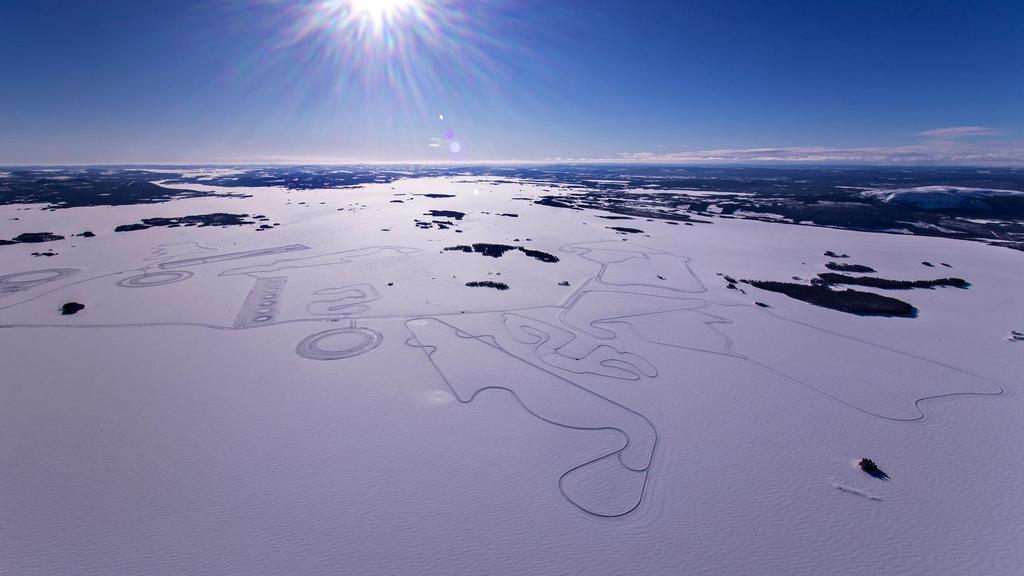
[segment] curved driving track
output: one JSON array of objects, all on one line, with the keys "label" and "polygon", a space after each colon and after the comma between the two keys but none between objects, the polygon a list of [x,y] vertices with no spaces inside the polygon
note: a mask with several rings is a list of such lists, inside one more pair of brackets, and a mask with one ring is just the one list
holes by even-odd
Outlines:
[{"label": "curved driving track", "polygon": [[37,270],[5,274],[0,276],[0,294],[17,292],[30,289],[45,284],[68,278],[78,273],[80,269],[72,268],[50,268]]},{"label": "curved driving track", "polygon": [[484,390],[502,390],[511,394],[528,413],[550,424],[574,430],[610,430],[623,434],[624,442],[620,447],[570,468],[559,477],[559,489],[565,498],[582,511],[598,517],[620,517],[636,510],[642,503],[653,461],[658,434],[652,422],[631,409],[508,352],[489,336],[471,335],[448,323],[435,318],[418,318],[405,322],[410,334],[407,344],[422,349],[437,372],[461,403],[470,403]]},{"label": "curved driving track", "polygon": [[296,353],[302,357],[314,360],[336,360],[348,358],[363,354],[379,346],[384,338],[380,333],[372,329],[361,327],[349,327],[323,331],[311,335],[302,340],[296,347]]},{"label": "curved driving track", "polygon": [[126,288],[142,288],[160,286],[177,283],[188,279],[194,276],[192,272],[181,270],[167,270],[169,271],[149,272],[122,279],[117,282],[118,286]]},{"label": "curved driving track", "polygon": [[[659,377],[659,369],[641,353],[650,345],[730,357],[760,367],[863,414],[887,420],[908,421],[924,419],[923,404],[928,400],[964,395],[985,395],[989,392],[958,392],[970,378],[979,390],[995,383],[951,366],[785,318],[746,304],[717,304],[706,297],[709,290],[691,268],[689,258],[661,250],[607,242],[564,245],[560,251],[592,262],[597,270],[559,305],[523,308],[505,307],[494,318],[478,310],[470,312],[482,322],[470,332],[439,318],[457,314],[436,314],[405,321],[409,346],[420,348],[461,404],[468,404],[486,389],[509,392],[528,413],[548,423],[568,429],[614,431],[622,435],[623,443],[593,458],[567,468],[558,478],[558,491],[578,509],[596,517],[622,517],[642,506],[659,437],[653,423],[641,414],[569,379],[581,374],[623,382]],[[248,276],[254,282],[231,327],[197,323],[160,323],[135,325],[192,325],[221,330],[234,330],[297,322],[331,322],[344,315],[353,324],[310,333],[294,349],[300,357],[324,362],[363,355],[382,344],[382,333],[354,324],[381,295],[372,284],[364,283],[306,291],[305,318],[279,318],[289,275],[314,267],[344,265],[362,257],[411,255],[421,250],[390,245],[287,258],[278,255],[311,249],[299,244],[218,254],[203,246],[182,244],[174,256],[167,247],[151,259],[161,261],[146,268],[88,278],[49,289],[10,306],[20,305],[69,286],[111,276],[124,276],[116,284],[127,289],[172,285],[192,278],[194,273],[182,268],[273,256],[279,259],[220,271],[216,277]],[[880,365],[903,367],[900,373],[923,373],[948,384],[941,390],[906,387],[903,396],[876,397],[842,388],[852,369]],[[811,344],[830,338],[837,343],[826,350],[844,356],[860,355],[844,381],[783,360],[791,353],[785,346],[801,339]],[[70,278],[81,271],[73,268],[54,268],[0,275],[0,295],[12,294]],[[913,400],[913,414],[879,410],[906,399]],[[866,368],[860,368],[870,382],[888,381]],[[743,328],[754,326],[772,328],[764,334],[748,334]],[[297,276],[290,292],[306,288]],[[622,336],[628,330],[636,339]]]}]

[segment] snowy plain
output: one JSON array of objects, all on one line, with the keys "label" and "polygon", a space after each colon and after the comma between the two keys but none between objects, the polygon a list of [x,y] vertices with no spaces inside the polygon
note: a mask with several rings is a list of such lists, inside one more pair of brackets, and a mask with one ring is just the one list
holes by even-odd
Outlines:
[{"label": "snowy plain", "polygon": [[[0,574],[940,574],[1012,574],[1024,572],[1022,473],[1024,343],[1005,340],[1011,330],[1024,330],[1024,253],[981,243],[720,218],[691,225],[644,219],[609,221],[605,212],[539,206],[529,200],[552,192],[542,184],[469,178],[413,178],[343,190],[223,189],[252,197],[201,197],[151,204],[42,210],[32,205],[0,205],[3,237],[45,230],[67,236],[47,259],[31,256],[41,245],[0,246]],[[913,318],[854,316],[743,285],[731,290],[724,278],[788,281],[824,272],[832,250],[897,281],[962,276],[971,287],[899,291],[920,312]],[[160,228],[114,233],[115,227],[149,218],[215,213],[265,214],[280,226],[257,232],[254,226]],[[476,251],[444,250],[481,242],[519,247],[497,258]],[[856,465],[865,456],[877,462],[890,479],[873,478]],[[61,316],[60,305],[74,301],[87,306],[74,316]],[[465,286],[478,281],[504,282],[509,290]],[[431,216],[429,211],[459,211],[464,217]],[[530,256],[530,250],[558,257],[557,263]]]}]

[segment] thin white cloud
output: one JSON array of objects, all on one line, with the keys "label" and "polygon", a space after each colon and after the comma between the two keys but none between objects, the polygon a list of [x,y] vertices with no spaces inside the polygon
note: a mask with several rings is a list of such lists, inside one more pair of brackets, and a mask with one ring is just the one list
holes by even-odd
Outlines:
[{"label": "thin white cloud", "polygon": [[847,148],[813,147],[792,147],[700,150],[663,154],[648,152],[629,152],[620,154],[618,160],[630,162],[691,163],[788,163],[821,164],[835,163],[866,164],[962,164],[971,165],[1006,164],[1019,165],[1024,164],[1024,146],[1016,146],[1011,148],[985,149],[974,147],[940,147],[919,145],[917,146]]},{"label": "thin white cloud", "polygon": [[924,139],[917,143],[899,146],[857,147],[824,147],[802,146],[695,150],[667,153],[646,151],[621,153],[616,160],[627,162],[676,163],[784,163],[827,164],[831,163],[864,164],[1024,165],[1024,142],[990,138],[968,138],[1001,134],[998,130],[980,127],[948,127],[918,133]]},{"label": "thin white cloud", "polygon": [[991,136],[1001,134],[1001,130],[978,126],[956,126],[931,129],[917,133],[918,136],[934,139],[952,139],[968,137]]}]

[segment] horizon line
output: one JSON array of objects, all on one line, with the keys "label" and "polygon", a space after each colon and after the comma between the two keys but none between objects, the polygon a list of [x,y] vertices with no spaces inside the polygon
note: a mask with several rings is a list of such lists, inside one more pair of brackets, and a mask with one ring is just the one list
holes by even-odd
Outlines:
[{"label": "horizon line", "polygon": [[312,159],[291,159],[200,162],[175,161],[135,162],[50,162],[27,164],[0,164],[0,169],[65,168],[128,167],[212,167],[275,166],[279,167],[310,166],[425,166],[449,167],[470,166],[524,166],[599,165],[689,167],[799,167],[814,168],[818,167],[847,168],[863,167],[878,168],[985,168],[1024,169],[1024,163],[997,162],[993,163],[919,162],[900,163],[894,162],[820,162],[793,160],[732,162],[726,161],[695,162],[663,160],[583,159],[512,160],[476,160],[454,161],[422,160],[364,160]]}]

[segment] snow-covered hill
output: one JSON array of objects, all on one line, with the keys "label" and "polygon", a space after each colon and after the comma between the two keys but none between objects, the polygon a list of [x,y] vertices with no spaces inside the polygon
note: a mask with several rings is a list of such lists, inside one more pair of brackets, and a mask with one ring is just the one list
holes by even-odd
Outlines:
[{"label": "snow-covered hill", "polygon": [[861,193],[864,197],[880,199],[882,202],[925,209],[939,209],[976,207],[981,208],[986,206],[984,200],[999,197],[1024,197],[1024,192],[1013,190],[990,189],[949,186],[922,186],[922,187],[868,190]]}]

